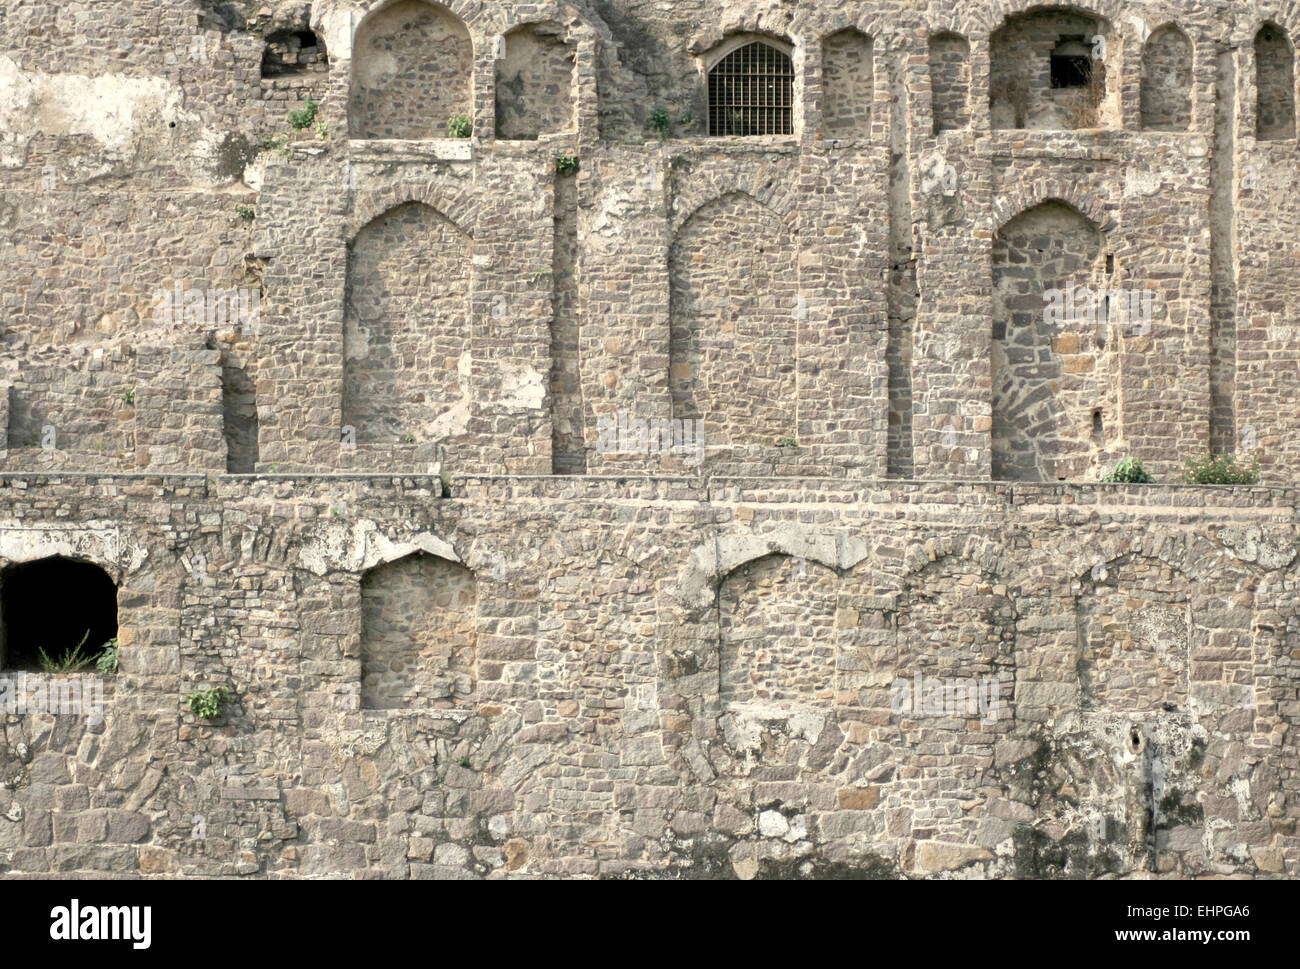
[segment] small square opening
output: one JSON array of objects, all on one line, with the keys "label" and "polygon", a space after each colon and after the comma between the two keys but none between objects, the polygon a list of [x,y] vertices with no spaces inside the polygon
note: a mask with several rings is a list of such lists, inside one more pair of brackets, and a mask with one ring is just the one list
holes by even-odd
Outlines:
[{"label": "small square opening", "polygon": [[1092,77],[1092,50],[1085,44],[1082,36],[1062,37],[1050,57],[1050,71],[1051,85],[1053,89],[1085,88],[1090,85]]}]

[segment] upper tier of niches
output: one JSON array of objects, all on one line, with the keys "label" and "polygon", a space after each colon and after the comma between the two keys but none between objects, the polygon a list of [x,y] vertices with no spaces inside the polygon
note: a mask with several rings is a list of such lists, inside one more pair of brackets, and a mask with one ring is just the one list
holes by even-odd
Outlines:
[{"label": "upper tier of niches", "polygon": [[[310,6],[298,7],[295,20],[266,22],[262,75],[264,97],[287,101],[346,97],[347,135],[356,141],[467,138],[524,141],[575,132],[589,121],[612,140],[633,141],[643,137],[795,139],[805,134],[824,139],[887,138],[891,85],[890,46],[913,42],[871,4],[836,4],[833,10],[742,14],[725,4],[694,34],[667,38],[648,24],[626,23],[618,41],[598,18],[560,6],[390,0],[329,9],[314,17]],[[1032,7],[967,36],[948,25],[925,23],[929,96],[911,102],[912,122],[938,133],[959,130],[1135,130],[1184,133],[1196,126],[1196,100],[1212,87],[1194,83],[1199,67],[1212,68],[1215,38],[1204,31],[1232,32],[1230,25],[1194,29],[1196,40],[1178,22],[1139,25],[1077,6]],[[1295,138],[1294,49],[1286,29],[1275,22],[1248,24],[1254,42],[1244,45],[1259,140]],[[337,57],[327,51],[327,37],[339,48]]]}]

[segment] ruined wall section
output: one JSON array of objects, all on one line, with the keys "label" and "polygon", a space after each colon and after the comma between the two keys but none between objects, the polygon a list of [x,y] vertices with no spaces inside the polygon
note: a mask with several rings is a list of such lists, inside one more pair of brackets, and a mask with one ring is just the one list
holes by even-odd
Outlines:
[{"label": "ruined wall section", "polygon": [[[811,11],[772,5],[674,4],[671,12],[452,3],[473,48],[465,80],[473,138],[429,141],[350,140],[349,100],[358,62],[350,31],[381,3],[191,5],[176,0],[150,12],[132,8],[110,39],[85,4],[15,9],[2,26],[12,98],[3,105],[3,199],[7,368],[68,376],[48,388],[58,420],[92,444],[42,466],[140,467],[123,413],[133,376],[85,376],[147,344],[221,350],[222,398],[199,423],[223,429],[227,467],[379,468],[380,456],[343,456],[342,384],[335,371],[346,298],[312,233],[323,209],[345,219],[356,198],[451,171],[466,204],[484,208],[492,266],[471,266],[479,358],[494,362],[471,373],[465,467],[496,471],[675,469],[652,454],[610,463],[600,421],[670,419],[670,248],[690,208],[748,189],[762,205],[784,197],[799,264],[793,329],[797,343],[794,447],[715,454],[712,473],[813,473],[978,478],[991,475],[991,233],[1051,194],[1113,229],[1117,285],[1156,294],[1150,332],[1119,334],[1120,379],[1101,402],[1105,458],[1133,452],[1166,477],[1208,445],[1212,396],[1216,444],[1261,457],[1270,481],[1285,474],[1290,439],[1287,296],[1288,141],[1258,127],[1257,37],[1267,18],[1292,38],[1295,26],[1271,12],[1214,3],[1099,5],[1087,14],[1105,30],[1106,110],[1073,131],[1040,130],[1061,112],[1038,110],[1030,129],[1002,129],[987,95],[1000,69],[1077,27],[1052,21],[1034,34],[1031,3],[976,3],[955,11],[845,4]],[[704,140],[703,65],[736,32],[794,43],[795,135]],[[246,295],[320,314],[329,322],[264,334],[207,306],[197,322],[157,332],[155,293],[180,284],[184,290]],[[543,216],[540,199],[559,155],[579,157],[576,197]],[[1236,140],[1214,137],[1216,64],[1231,60]],[[40,400],[15,376],[13,439],[27,441]],[[451,436],[401,433],[398,464],[426,471],[439,458],[410,450]],[[221,462],[198,449],[168,467],[221,468]],[[665,108],[672,122],[662,145],[647,124],[653,108]],[[298,131],[285,115],[316,99],[318,117]],[[98,121],[85,110],[89,91],[114,109]],[[992,38],[1009,16],[1023,44]],[[636,287],[626,308],[610,283]],[[280,65],[264,77],[268,38]],[[1231,300],[1232,265],[1247,274]],[[518,221],[531,227],[516,239],[505,227]],[[458,358],[446,382],[462,384]],[[1211,276],[1221,296],[1210,312]]]},{"label": "ruined wall section", "polygon": [[[1237,270],[1234,403],[1236,448],[1260,456],[1267,480],[1281,480],[1295,460],[1294,408],[1285,403],[1297,393],[1297,352],[1293,340],[1300,290],[1293,269],[1295,255],[1291,241],[1299,216],[1294,195],[1297,189],[1294,134],[1279,140],[1260,136],[1258,110],[1258,71],[1255,41],[1262,21],[1243,14],[1234,23],[1233,44],[1236,49],[1239,107],[1236,118],[1235,221]],[[1293,44],[1300,33],[1300,19],[1290,16],[1276,22]]]},{"label": "ruined wall section", "polygon": [[[1189,509],[1182,489],[920,484],[886,490],[726,479],[707,492],[685,480],[465,479],[445,499],[437,477],[7,477],[0,489],[0,564],[65,553],[99,564],[117,584],[122,671],[110,682],[103,724],[33,713],[9,719],[1,746],[0,863],[7,873],[444,877],[1095,876],[1297,875],[1296,722],[1295,493],[1263,489],[1212,496]],[[372,679],[392,624],[445,629],[460,646]],[[217,722],[196,721],[182,697],[221,684],[232,694]],[[991,690],[973,710],[933,692],[934,682]],[[440,592],[412,600],[403,589],[433,580]]]}]

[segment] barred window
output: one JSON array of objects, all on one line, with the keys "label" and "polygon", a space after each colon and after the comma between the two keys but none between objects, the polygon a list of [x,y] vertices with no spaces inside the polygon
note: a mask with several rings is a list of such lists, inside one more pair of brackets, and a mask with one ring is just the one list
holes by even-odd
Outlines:
[{"label": "barred window", "polygon": [[788,135],[793,133],[793,67],[789,54],[763,41],[754,41],[738,48],[722,59],[709,73],[709,129],[712,136]]}]

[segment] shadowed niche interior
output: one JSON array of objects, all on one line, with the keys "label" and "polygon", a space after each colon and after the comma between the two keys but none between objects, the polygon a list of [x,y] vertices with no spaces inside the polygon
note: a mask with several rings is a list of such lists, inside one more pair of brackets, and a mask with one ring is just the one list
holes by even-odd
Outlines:
[{"label": "shadowed niche interior", "polygon": [[93,564],[61,557],[51,557],[28,563],[11,565],[0,571],[0,670],[42,670],[42,652],[56,663],[80,646],[79,655],[92,659],[100,653],[105,643],[116,638],[118,630],[117,589],[109,574]]}]

